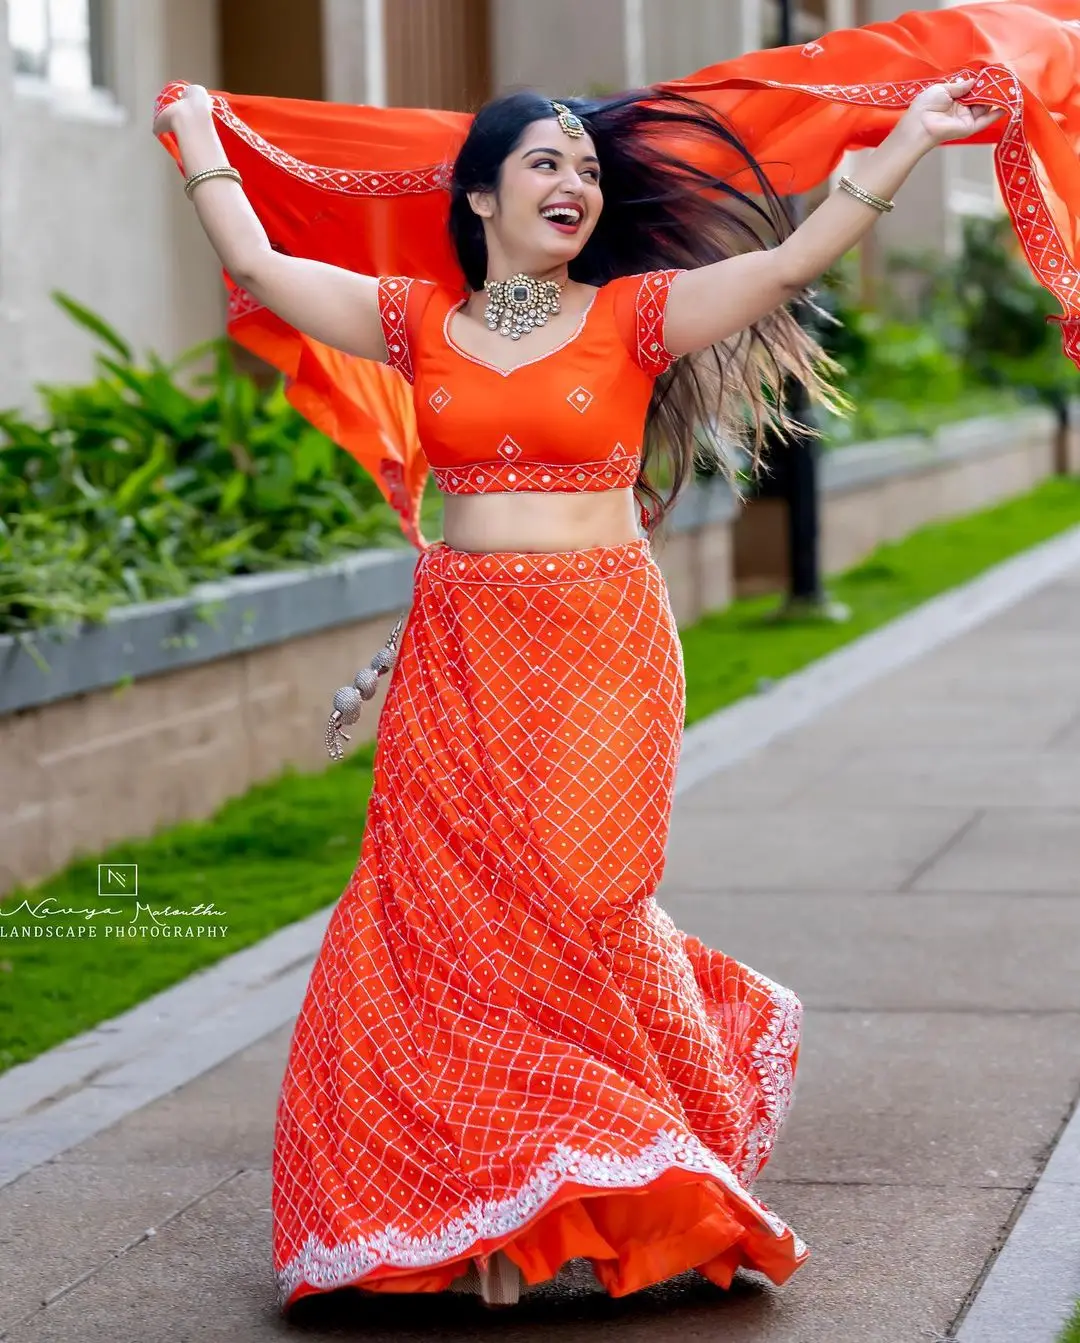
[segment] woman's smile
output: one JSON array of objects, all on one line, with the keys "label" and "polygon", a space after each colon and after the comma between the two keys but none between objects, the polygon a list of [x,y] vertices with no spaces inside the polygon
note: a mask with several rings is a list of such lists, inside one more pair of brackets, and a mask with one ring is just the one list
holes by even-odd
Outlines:
[{"label": "woman's smile", "polygon": [[579,203],[570,201],[561,201],[543,208],[541,214],[544,219],[560,232],[571,236],[578,231],[585,216],[584,208]]}]

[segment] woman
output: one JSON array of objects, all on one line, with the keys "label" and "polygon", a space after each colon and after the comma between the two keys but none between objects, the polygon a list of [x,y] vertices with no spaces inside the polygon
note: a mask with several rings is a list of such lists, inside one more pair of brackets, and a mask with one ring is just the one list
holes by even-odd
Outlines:
[{"label": "woman", "polygon": [[[681,650],[662,575],[637,527],[636,490],[651,530],[692,468],[695,424],[704,416],[730,423],[747,411],[760,430],[786,370],[828,397],[818,352],[783,307],[864,235],[920,158],[939,142],[978,133],[998,114],[961,103],[971,79],[925,89],[850,182],[786,237],[778,207],[760,173],[761,204],[678,156],[679,145],[751,156],[718,116],[671,93],[556,104],[532,92],[499,99],[479,112],[452,169],[450,228],[468,292],[406,277],[362,275],[275,251],[228,165],[201,87],[165,108],[154,129],[175,134],[197,213],[229,276],[259,303],[320,343],[397,369],[412,386],[421,439],[445,498],[445,540],[421,551],[411,608],[378,727],[374,784],[359,864],[331,919],[296,1027],[278,1113],[273,1166],[275,1262],[283,1309],[310,1293],[351,1285],[372,1292],[478,1291],[487,1303],[508,1303],[574,1258],[586,1258],[606,1291],[620,1296],[693,1268],[724,1287],[741,1266],[784,1282],[808,1254],[798,1237],[748,1191],[769,1155],[790,1100],[801,1008],[791,993],[677,930],[653,900],[663,866],[684,706]],[[365,698],[392,663],[396,638],[356,683]],[[665,500],[652,472],[666,462],[672,488]],[[356,708],[348,693],[338,698],[339,721]]]}]

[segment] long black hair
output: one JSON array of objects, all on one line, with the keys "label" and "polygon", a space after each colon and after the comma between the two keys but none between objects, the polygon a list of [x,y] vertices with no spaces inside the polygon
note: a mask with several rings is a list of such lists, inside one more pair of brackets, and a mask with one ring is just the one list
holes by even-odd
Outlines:
[{"label": "long black hair", "polygon": [[[778,243],[791,232],[791,219],[755,158],[724,118],[703,104],[673,92],[645,89],[595,99],[567,98],[562,102],[582,119],[600,160],[604,206],[594,231],[569,268],[570,279],[598,287],[615,278],[658,269],[691,268]],[[727,446],[744,442],[752,425],[752,465],[757,470],[767,431],[801,430],[785,413],[783,389],[788,376],[804,382],[812,399],[841,411],[847,403],[828,378],[843,372],[783,305],[722,344],[678,360],[657,380],[647,417],[643,458],[635,492],[648,509],[647,533],[654,534],[699,461],[706,469],[732,475]],[[479,291],[487,277],[487,252],[482,221],[471,208],[467,193],[498,190],[502,166],[532,122],[553,117],[551,100],[532,90],[510,93],[488,103],[477,113],[451,170],[450,237],[470,289]],[[733,186],[730,178],[751,172],[759,192],[753,196]],[[654,465],[667,480],[669,492],[664,498],[650,476]],[[681,141],[697,162],[679,157],[674,149]],[[719,177],[700,164],[711,164],[727,174]]]}]

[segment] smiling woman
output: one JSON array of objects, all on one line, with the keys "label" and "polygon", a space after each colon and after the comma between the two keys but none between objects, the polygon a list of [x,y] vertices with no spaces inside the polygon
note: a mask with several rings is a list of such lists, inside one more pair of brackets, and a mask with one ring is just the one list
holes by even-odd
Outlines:
[{"label": "smiling woman", "polygon": [[[450,185],[449,230],[470,292],[446,327],[457,349],[505,373],[567,350],[587,359],[586,318],[610,281],[662,270],[682,271],[784,234],[783,214],[767,191],[764,205],[734,191],[759,232],[708,199],[709,178],[698,178],[668,148],[670,137],[719,142],[754,167],[742,144],[720,120],[684,98],[628,95],[591,104],[554,102],[524,91],[494,101],[476,117],[455,162]],[[513,489],[484,490],[485,498],[447,499],[445,536],[459,548],[506,547],[570,549],[593,542],[618,543],[637,535],[631,491],[642,500],[641,521],[652,532],[669,507],[650,481],[649,459],[672,457],[673,496],[691,473],[697,423],[741,420],[748,402],[767,418],[761,383],[769,384],[778,367],[797,365],[823,398],[829,399],[820,351],[775,303],[749,323],[742,360],[711,351],[712,380],[701,376],[710,339],[700,342],[696,362],[653,361],[663,382],[646,404],[651,427],[631,450],[645,459],[635,478],[590,501],[586,522],[580,501],[548,498],[538,509],[517,507]],[[529,336],[531,358],[512,358],[483,328],[514,336],[514,322],[493,322],[492,294],[501,297],[503,275],[542,286],[539,317],[518,323],[518,338],[540,325],[544,332]],[[636,345],[638,314],[620,304],[614,288],[606,299],[617,307],[624,343]],[[544,400],[543,390],[530,388],[527,395]]]},{"label": "smiling woman", "polygon": [[[530,91],[492,101],[470,120],[395,110],[383,136],[366,110],[371,166],[305,162],[249,126],[229,101],[196,89],[163,96],[157,131],[175,138],[201,220],[231,278],[235,330],[290,375],[294,403],[374,464],[420,550],[407,624],[335,698],[326,738],[332,754],[383,672],[393,672],[379,721],[372,796],[358,864],[331,920],[297,1020],[278,1109],[273,1168],[274,1264],[283,1307],[344,1285],[375,1293],[465,1290],[501,1305],[583,1257],[608,1293],[622,1296],[692,1268],[725,1288],[742,1266],[783,1283],[808,1256],[798,1235],[751,1193],[790,1107],[802,1009],[792,992],[677,929],[657,903],[686,706],[679,632],[649,538],[692,470],[698,425],[756,429],[784,416],[778,392],[791,373],[829,402],[831,369],[785,306],[866,233],[917,162],[939,142],[986,134],[1018,85],[968,71],[978,19],[959,19],[955,45],[925,27],[893,91],[853,83],[873,61],[851,58],[832,94],[896,99],[897,116],[848,131],[882,143],[794,233],[763,168],[730,122],[709,104],[709,71],[694,86],[557,102]],[[446,540],[427,546],[416,530],[411,499],[429,468],[446,497]],[[1046,73],[1052,34],[1032,32],[1031,5],[989,9]],[[303,239],[324,258],[357,247],[369,262],[349,269],[281,245],[304,217]],[[402,145],[429,132],[427,164],[398,162]],[[446,234],[420,199],[446,189]],[[359,197],[371,237],[343,222]],[[450,181],[435,162],[458,135]],[[659,496],[656,463],[670,467],[672,493]],[[894,24],[885,56],[907,51]],[[1080,55],[1056,49],[1062,76]],[[258,213],[244,195],[247,176],[257,185]]]},{"label": "smiling woman", "polygon": [[[669,350],[664,313],[688,262],[727,254],[737,224],[680,180],[681,167],[649,146],[648,132],[678,128],[739,143],[718,121],[675,96],[656,109],[631,94],[581,116],[530,92],[499,100],[478,114],[451,173],[450,235],[470,291],[409,276],[355,277],[307,319],[308,295],[336,277],[318,263],[280,256],[260,243],[232,169],[202,143],[209,121],[178,125],[187,169],[200,175],[195,205],[236,281],[283,316],[362,355],[379,355],[410,385],[417,428],[445,502],[446,541],[423,550],[405,631],[335,696],[328,747],[373,692],[380,671],[394,670],[379,724],[375,777],[360,861],[333,918],[298,1020],[279,1107],[274,1160],[274,1257],[282,1304],[350,1283],[370,1292],[476,1291],[490,1304],[514,1301],[524,1286],[550,1280],[568,1258],[587,1257],[609,1293],[626,1294],[692,1267],[725,1287],[742,1264],[784,1281],[806,1257],[806,1246],[748,1190],[774,1144],[790,1100],[800,1008],[791,992],[678,931],[653,901],[662,870],[686,698],[681,650],[664,580],[634,517],[635,489],[657,494],[643,477],[643,429],[653,407],[667,405],[685,472],[692,401],[704,383]],[[761,318],[808,366],[813,348],[787,315]]]}]

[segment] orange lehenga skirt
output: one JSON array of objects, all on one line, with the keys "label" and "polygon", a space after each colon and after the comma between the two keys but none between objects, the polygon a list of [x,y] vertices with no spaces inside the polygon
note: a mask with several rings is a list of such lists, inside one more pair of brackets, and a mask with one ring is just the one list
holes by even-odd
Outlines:
[{"label": "orange lehenga skirt", "polygon": [[308,1294],[352,1285],[371,1292],[437,1292],[477,1280],[498,1259],[520,1271],[519,1285],[547,1281],[570,1259],[585,1259],[610,1295],[626,1294],[693,1268],[724,1287],[741,1266],[783,1282],[808,1255],[797,1235],[750,1193],[790,1104],[802,1009],[792,993],[678,930],[653,898],[662,874],[685,705],[681,649],[664,580],[646,540],[558,553],[464,553],[437,542],[418,557],[412,604],[378,724],[373,786],[359,864],[333,914],[295,1028],[278,1112],[273,1162],[274,1265],[283,1309]]}]

